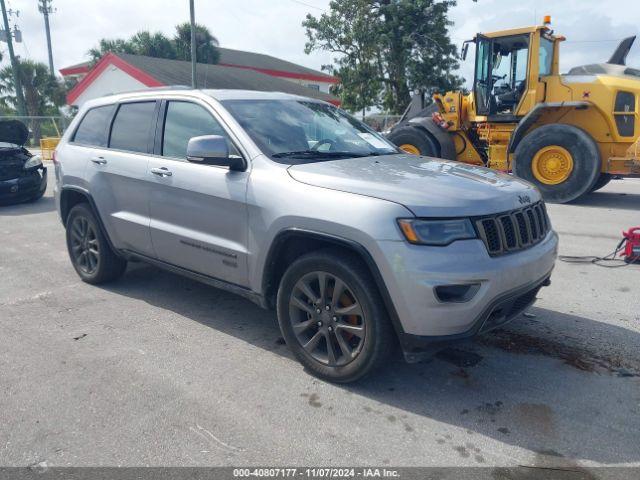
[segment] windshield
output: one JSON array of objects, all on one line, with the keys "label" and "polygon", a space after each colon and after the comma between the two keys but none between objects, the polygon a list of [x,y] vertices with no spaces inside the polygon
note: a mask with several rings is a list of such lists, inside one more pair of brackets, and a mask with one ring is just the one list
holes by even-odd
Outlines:
[{"label": "windshield", "polygon": [[288,164],[294,164],[333,159],[399,153],[396,147],[367,126],[340,110],[328,104],[306,100],[225,100],[221,102],[250,136],[263,152],[276,161]]}]

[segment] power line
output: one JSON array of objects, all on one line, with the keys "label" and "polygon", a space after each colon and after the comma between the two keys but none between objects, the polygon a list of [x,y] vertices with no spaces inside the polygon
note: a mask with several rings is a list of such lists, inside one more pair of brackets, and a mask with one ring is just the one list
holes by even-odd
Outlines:
[{"label": "power line", "polygon": [[12,71],[16,96],[16,106],[19,115],[25,115],[26,111],[25,102],[21,83],[19,63],[14,53],[13,44],[12,32],[10,28],[7,12],[5,4],[5,0],[0,0],[0,6],[2,13],[4,26],[5,40],[7,43],[10,59],[12,67]]},{"label": "power line", "polygon": [[314,5],[309,4],[299,0],[289,0],[291,1],[298,4],[311,8],[321,11],[325,11],[326,10],[322,8]]},{"label": "power line", "polygon": [[614,42],[619,42],[623,40],[623,38],[619,38],[621,39],[610,39],[590,40],[567,40],[563,43],[593,43]]}]

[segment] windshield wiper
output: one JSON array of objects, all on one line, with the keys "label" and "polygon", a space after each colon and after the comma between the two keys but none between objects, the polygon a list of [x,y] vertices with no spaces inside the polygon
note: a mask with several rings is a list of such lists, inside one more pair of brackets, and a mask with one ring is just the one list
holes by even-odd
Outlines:
[{"label": "windshield wiper", "polygon": [[301,150],[301,151],[282,152],[271,155],[274,158],[336,158],[352,157],[356,158],[379,155],[375,152],[367,152],[369,153],[362,152],[336,151]]}]

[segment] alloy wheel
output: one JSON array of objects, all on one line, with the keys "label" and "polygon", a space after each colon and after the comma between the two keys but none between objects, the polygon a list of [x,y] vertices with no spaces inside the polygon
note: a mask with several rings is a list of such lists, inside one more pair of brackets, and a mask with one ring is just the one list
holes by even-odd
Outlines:
[{"label": "alloy wheel", "polygon": [[71,247],[71,251],[75,262],[79,269],[84,273],[90,275],[95,272],[98,266],[100,253],[98,239],[93,225],[85,217],[79,216],[73,219],[70,231]]},{"label": "alloy wheel", "polygon": [[348,364],[358,356],[362,349],[366,333],[367,321],[361,304],[348,284],[336,275],[325,272],[317,271],[306,274],[298,280],[292,291],[289,302],[289,315],[293,331],[297,340],[305,351],[318,362],[334,367]]}]

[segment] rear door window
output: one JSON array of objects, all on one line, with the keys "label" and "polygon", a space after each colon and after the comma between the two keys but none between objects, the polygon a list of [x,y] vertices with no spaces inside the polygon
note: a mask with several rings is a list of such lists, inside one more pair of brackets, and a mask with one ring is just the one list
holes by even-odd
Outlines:
[{"label": "rear door window", "polygon": [[115,105],[108,105],[90,109],[82,119],[75,133],[73,141],[76,143],[89,146],[106,147],[107,143],[108,128]]},{"label": "rear door window", "polygon": [[109,147],[116,149],[134,152],[149,153],[150,135],[155,116],[154,116],[156,101],[147,102],[125,103],[120,105],[112,126]]},{"label": "rear door window", "polygon": [[205,108],[195,103],[180,101],[170,101],[167,106],[162,143],[162,155],[168,157],[186,159],[187,144],[190,138],[205,135],[218,135],[225,138],[231,155],[239,155],[222,126]]}]

